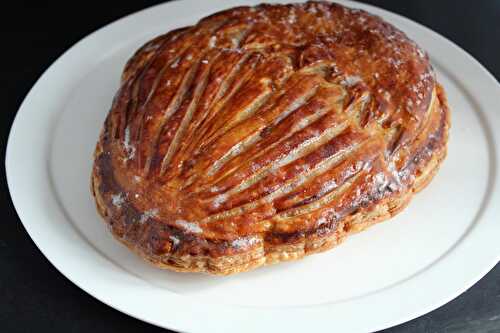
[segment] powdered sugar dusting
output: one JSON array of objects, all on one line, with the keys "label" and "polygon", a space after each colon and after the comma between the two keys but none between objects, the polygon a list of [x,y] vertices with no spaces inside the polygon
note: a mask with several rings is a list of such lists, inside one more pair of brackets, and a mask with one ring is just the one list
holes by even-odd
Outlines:
[{"label": "powdered sugar dusting", "polygon": [[112,204],[117,207],[120,208],[124,202],[125,201],[125,197],[123,193],[118,193],[120,194],[112,195]]},{"label": "powdered sugar dusting", "polygon": [[355,164],[355,169],[357,170],[361,170],[359,169],[364,168],[365,170],[369,170],[371,166],[371,164],[370,163],[366,163],[360,160],[357,160]]},{"label": "powdered sugar dusting", "polygon": [[383,192],[389,184],[389,181],[385,174],[383,172],[379,172],[373,177],[374,181],[374,185],[378,192]]},{"label": "powdered sugar dusting", "polygon": [[[388,163],[388,169],[394,177],[396,181],[396,184],[391,186],[394,187],[399,186],[401,185],[400,176],[395,164],[392,160],[391,162]],[[391,189],[392,191],[392,188]]]},{"label": "powdered sugar dusting", "polygon": [[238,238],[232,241],[231,244],[234,247],[238,249],[242,249],[247,248],[252,246],[260,241],[260,238],[255,236],[251,236],[251,237]]},{"label": "powdered sugar dusting", "polygon": [[159,212],[160,211],[156,208],[152,209],[150,209],[145,211],[141,216],[139,220],[139,223],[143,224],[151,218],[157,217]]},{"label": "powdered sugar dusting", "polygon": [[414,100],[408,99],[406,103],[406,107],[409,111],[410,110],[412,109],[414,104],[413,101]]},{"label": "powdered sugar dusting", "polygon": [[350,87],[351,87],[362,81],[361,77],[360,77],[356,75],[348,75],[340,82],[343,86]]},{"label": "powdered sugar dusting", "polygon": [[208,46],[210,47],[208,48],[214,48],[216,44],[217,38],[216,36],[212,36],[209,40]]},{"label": "powdered sugar dusting", "polygon": [[416,48],[418,56],[421,58],[425,58],[425,52],[419,48],[418,47]]},{"label": "powdered sugar dusting", "polygon": [[175,221],[176,225],[183,228],[186,232],[198,234],[198,233],[202,233],[202,229],[200,228],[198,224],[186,221],[187,220],[185,220],[180,219]]},{"label": "powdered sugar dusting", "polygon": [[252,162],[250,166],[250,170],[254,173],[257,172],[260,168],[261,167],[258,163]]},{"label": "powdered sugar dusting", "polygon": [[310,119],[308,118],[302,118],[297,124],[297,126],[296,124],[297,129],[302,129],[309,125],[310,121]]},{"label": "powdered sugar dusting", "polygon": [[410,175],[410,171],[407,167],[406,169],[401,170],[399,173],[400,178],[404,180],[408,179]]},{"label": "powdered sugar dusting", "polygon": [[322,216],[316,221],[316,222],[318,226],[322,225],[328,222],[326,218]]},{"label": "powdered sugar dusting", "polygon": [[161,44],[159,43],[153,43],[148,45],[142,50],[145,52],[150,52],[155,51],[159,48]]},{"label": "powdered sugar dusting", "polygon": [[224,194],[217,195],[214,199],[212,203],[212,205],[215,209],[216,208],[220,207],[220,205],[227,201],[228,196],[227,193],[222,193]]},{"label": "powdered sugar dusting", "polygon": [[136,151],[136,150],[135,146],[131,144],[130,137],[130,129],[128,125],[125,130],[124,137],[123,145],[125,149],[126,155],[126,160],[128,160],[134,158]]},{"label": "powdered sugar dusting", "polygon": [[335,188],[336,186],[337,188],[337,182],[336,184],[335,180],[329,180],[323,184],[319,192],[318,193],[319,196],[321,196],[329,192]]},{"label": "powdered sugar dusting", "polygon": [[321,226],[321,225],[329,223],[339,218],[338,214],[337,213],[334,209],[325,209],[327,210],[323,211],[321,215],[316,221],[317,226]]},{"label": "powdered sugar dusting", "polygon": [[290,12],[289,17],[288,15],[288,20],[287,20],[289,24],[293,24],[297,21],[297,17],[295,11],[292,9]]},{"label": "powdered sugar dusting", "polygon": [[178,245],[180,242],[180,241],[176,236],[170,235],[169,238],[171,240],[174,247]]},{"label": "powdered sugar dusting", "polygon": [[178,67],[180,60],[180,58],[177,58],[170,66],[171,68],[175,68]]},{"label": "powdered sugar dusting", "polygon": [[389,58],[388,59],[389,63],[393,65],[395,68],[399,68],[399,66],[403,63],[400,59],[396,59],[396,58],[391,57]]}]

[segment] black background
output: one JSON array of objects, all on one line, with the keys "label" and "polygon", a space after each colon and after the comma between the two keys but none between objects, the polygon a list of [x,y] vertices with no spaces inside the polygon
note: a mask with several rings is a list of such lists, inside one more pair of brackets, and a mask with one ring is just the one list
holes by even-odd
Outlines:
[{"label": "black background", "polygon": [[[57,271],[43,256],[26,233],[13,208],[5,182],[5,173],[2,172],[1,208],[3,217],[0,226],[0,332],[7,332],[124,332],[160,332],[164,330],[133,319],[101,303],[79,289]],[[128,1],[106,2],[101,0],[69,2],[23,1],[9,2],[9,8],[1,10],[2,38],[1,96],[2,105],[1,120],[2,157],[4,156],[9,128],[20,104],[30,88],[47,67],[68,48],[91,32],[123,16],[155,4],[160,1]],[[500,0],[464,1],[445,0],[425,1],[373,0],[364,1],[403,15],[427,26],[455,42],[475,57],[499,80],[500,76]],[[426,315],[404,324],[384,331],[392,333],[411,332],[500,332],[500,264],[464,294],[446,305]],[[332,322],[332,332],[336,326]]]}]

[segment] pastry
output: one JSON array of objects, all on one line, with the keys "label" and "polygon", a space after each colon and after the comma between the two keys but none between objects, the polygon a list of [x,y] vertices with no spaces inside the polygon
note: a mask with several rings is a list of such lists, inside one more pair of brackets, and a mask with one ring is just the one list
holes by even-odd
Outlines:
[{"label": "pastry", "polygon": [[95,152],[92,176],[92,191],[99,211],[114,236],[132,250],[156,266],[184,272],[204,272],[223,275],[247,271],[263,265],[296,259],[332,248],[347,236],[393,216],[406,206],[413,195],[428,184],[445,157],[449,123],[449,112],[443,88],[438,84],[427,54],[403,33],[377,16],[329,2],[308,2],[303,4],[273,5],[234,8],[205,17],[195,25],[171,31],[148,42],[135,53],[125,66],[120,86],[104,124]]}]

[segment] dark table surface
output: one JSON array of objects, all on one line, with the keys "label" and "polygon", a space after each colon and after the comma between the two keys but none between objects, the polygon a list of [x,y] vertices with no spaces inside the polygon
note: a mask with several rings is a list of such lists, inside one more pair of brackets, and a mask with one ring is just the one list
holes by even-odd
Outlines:
[{"label": "dark table surface", "polygon": [[[4,172],[2,172],[1,208],[4,216],[0,225],[0,332],[7,332],[123,332],[159,332],[163,330],[127,316],[99,302],[75,286],[55,269],[44,257],[28,236],[14,210],[8,194]],[[3,110],[1,116],[2,155],[4,155],[9,128],[20,104],[32,85],[48,66],[67,49],[87,34],[123,16],[160,2],[135,0],[118,2],[90,1],[66,2],[62,4],[45,1],[30,2],[26,1],[9,2],[9,10],[3,11],[2,23],[8,23],[2,34],[3,44],[2,57],[6,57],[1,70]],[[473,55],[499,80],[500,76],[500,0],[468,1],[445,0],[431,1],[371,0],[364,1],[403,15],[423,24],[450,39]],[[466,292],[451,302],[428,314],[404,324],[382,331],[387,333],[420,332],[500,332],[500,264]]]}]

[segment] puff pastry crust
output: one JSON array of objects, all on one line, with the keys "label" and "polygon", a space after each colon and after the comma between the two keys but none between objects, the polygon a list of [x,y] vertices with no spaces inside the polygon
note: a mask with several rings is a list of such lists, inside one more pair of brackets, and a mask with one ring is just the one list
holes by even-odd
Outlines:
[{"label": "puff pastry crust", "polygon": [[98,210],[117,239],[154,265],[178,271],[229,274],[245,271],[267,264],[296,259],[328,249],[338,244],[348,235],[391,217],[407,205],[413,194],[427,185],[445,157],[449,123],[449,112],[444,92],[437,82],[427,54],[403,33],[380,18],[362,11],[327,2],[310,2],[302,4],[238,7],[214,14],[201,20],[195,25],[175,30],[151,40],[138,50],[125,66],[120,86],[103,127],[95,152],[91,186]]}]

